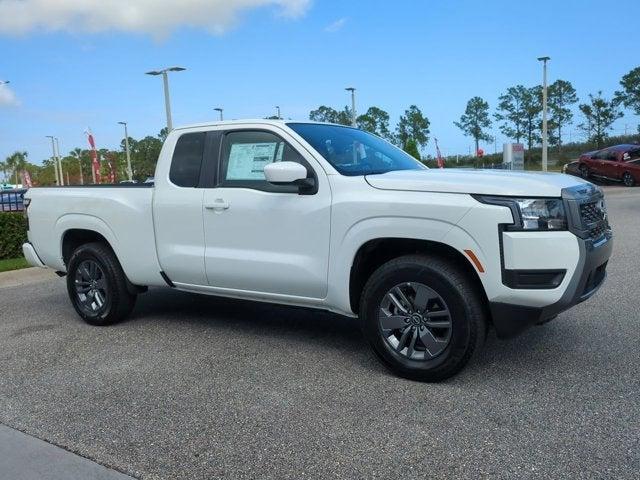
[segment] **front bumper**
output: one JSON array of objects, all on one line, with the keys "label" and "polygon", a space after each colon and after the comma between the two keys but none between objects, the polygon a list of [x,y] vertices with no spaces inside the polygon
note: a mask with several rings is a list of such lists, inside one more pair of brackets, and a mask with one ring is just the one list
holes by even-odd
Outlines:
[{"label": "front bumper", "polygon": [[600,288],[606,277],[606,267],[613,248],[613,238],[608,238],[604,242],[594,245],[590,241],[580,240],[579,244],[580,256],[578,265],[571,279],[567,288],[559,301],[544,307],[531,307],[499,302],[490,302],[490,309],[496,333],[499,338],[508,338],[513,337],[535,324],[542,323],[577,304],[587,300]]},{"label": "front bumper", "polygon": [[[601,191],[591,184],[587,184],[564,190],[562,195],[568,215],[569,231],[577,238],[578,250],[578,261],[569,279],[565,279],[562,295],[550,304],[541,306],[528,306],[498,301],[489,302],[492,318],[498,337],[503,338],[513,337],[532,325],[545,322],[573,306],[590,298],[600,287],[606,279],[606,267],[612,252],[613,242]],[[548,255],[552,262],[558,261],[552,255]],[[542,261],[532,253],[531,256],[538,262]],[[520,252],[520,257],[524,256],[524,252]]]}]

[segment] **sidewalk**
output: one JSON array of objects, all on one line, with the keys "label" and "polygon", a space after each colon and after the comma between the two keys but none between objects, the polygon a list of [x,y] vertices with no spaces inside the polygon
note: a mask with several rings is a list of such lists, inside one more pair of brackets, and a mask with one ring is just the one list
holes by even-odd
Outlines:
[{"label": "sidewalk", "polygon": [[68,451],[0,424],[0,479],[21,480],[132,480],[133,478],[98,464]]},{"label": "sidewalk", "polygon": [[12,287],[36,283],[51,280],[58,278],[56,274],[50,269],[36,267],[27,268],[18,270],[14,270],[0,273],[0,288]]}]

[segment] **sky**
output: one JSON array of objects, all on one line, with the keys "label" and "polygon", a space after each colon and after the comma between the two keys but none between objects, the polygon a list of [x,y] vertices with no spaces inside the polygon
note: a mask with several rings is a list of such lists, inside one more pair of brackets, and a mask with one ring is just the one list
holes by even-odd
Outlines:
[{"label": "sky", "polygon": [[[466,154],[473,143],[455,125],[471,96],[483,97],[494,111],[498,96],[511,86],[541,84],[542,68],[536,57],[550,55],[549,82],[559,79],[571,81],[582,101],[599,90],[611,98],[623,74],[640,65],[640,38],[632,31],[640,15],[640,3],[636,0],[601,1],[543,0],[536,1],[406,0],[180,0],[0,0],[0,79],[11,83],[0,86],[0,160],[16,150],[27,150],[31,162],[38,163],[52,154],[47,134],[59,137],[62,154],[76,147],[87,148],[85,129],[92,128],[98,148],[118,148],[124,135],[119,121],[128,121],[130,137],[155,136],[166,123],[161,77],[144,76],[145,71],[176,65],[188,70],[169,75],[174,126],[216,120],[215,107],[224,107],[225,119],[259,118],[275,114],[275,104],[280,106],[284,118],[307,119],[309,111],[323,104],[341,109],[351,101],[344,87],[356,87],[358,113],[375,104],[390,113],[393,125],[408,106],[415,103],[431,121],[431,137],[437,137],[443,154]],[[615,124],[615,133],[636,129],[640,119],[629,112]],[[576,139],[580,117],[576,107],[574,124],[568,128]],[[505,139],[494,123],[492,127],[499,148]],[[436,154],[432,139],[423,152]],[[494,143],[483,147],[493,153]]]}]

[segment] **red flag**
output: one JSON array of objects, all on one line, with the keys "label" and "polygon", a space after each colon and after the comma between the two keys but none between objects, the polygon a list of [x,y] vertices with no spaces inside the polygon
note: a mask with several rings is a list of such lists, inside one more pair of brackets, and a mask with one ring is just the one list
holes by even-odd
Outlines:
[{"label": "red flag", "polygon": [[95,142],[94,138],[89,128],[85,133],[87,134],[89,144],[91,148],[92,170],[94,177],[94,183],[101,183],[100,168],[100,162],[98,158]]},{"label": "red flag", "polygon": [[439,148],[437,139],[435,138],[434,137],[436,147],[437,159],[437,164],[438,168],[444,168],[445,164],[444,158],[442,156]]},{"label": "red flag", "polygon": [[26,170],[22,170],[20,174],[23,187],[29,188],[33,187],[31,178],[29,172]]}]

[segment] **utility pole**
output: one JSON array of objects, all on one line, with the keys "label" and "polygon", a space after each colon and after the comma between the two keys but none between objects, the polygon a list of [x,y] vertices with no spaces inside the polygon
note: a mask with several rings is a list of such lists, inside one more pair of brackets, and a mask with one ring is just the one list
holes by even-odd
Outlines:
[{"label": "utility pole", "polygon": [[84,185],[84,181],[82,168],[81,153],[78,153],[79,174],[80,178],[80,184],[83,185]]},{"label": "utility pole", "polygon": [[57,153],[58,168],[60,176],[60,185],[64,187],[64,181],[63,172],[60,153],[59,144],[59,140],[56,136],[55,141]]},{"label": "utility pole", "polygon": [[547,112],[547,63],[551,58],[547,56],[539,57],[538,60],[543,62],[543,114],[542,137],[542,171],[547,171],[548,163],[548,135]]},{"label": "utility pole", "polygon": [[172,119],[170,102],[170,98],[168,78],[168,72],[177,72],[187,70],[182,67],[170,67],[161,70],[155,71],[150,71],[145,73],[153,76],[162,75],[163,79],[164,95],[165,100],[166,120],[166,124],[168,132],[171,132],[173,128],[172,123]]},{"label": "utility pole", "polygon": [[353,128],[357,126],[356,118],[357,119],[356,109],[355,94],[355,90],[357,90],[353,87],[348,87],[344,90],[351,92],[351,100],[352,106],[351,110],[352,124]]},{"label": "utility pole", "polygon": [[57,185],[60,185],[60,181],[58,171],[57,159],[56,155],[55,142],[55,137],[50,135],[45,136],[51,140],[52,152],[52,157],[54,168],[55,176],[55,180]]},{"label": "utility pole", "polygon": [[128,179],[131,183],[132,179],[132,171],[130,155],[130,151],[128,139],[128,133],[127,122],[120,121],[119,124],[124,125],[125,141],[125,146],[127,165],[127,171]]}]

